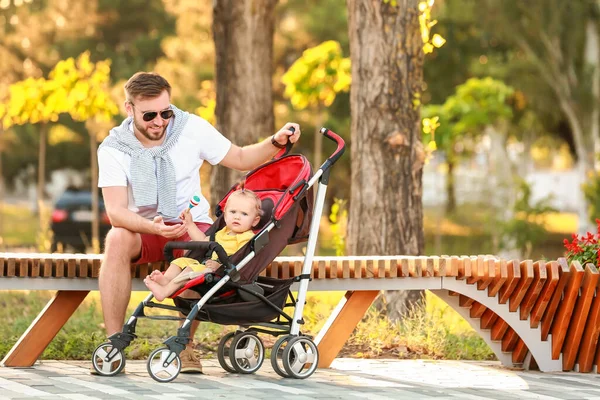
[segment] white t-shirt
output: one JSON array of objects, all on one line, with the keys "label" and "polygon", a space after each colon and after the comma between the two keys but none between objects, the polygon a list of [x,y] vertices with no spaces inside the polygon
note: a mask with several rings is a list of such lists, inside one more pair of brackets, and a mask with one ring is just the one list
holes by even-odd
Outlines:
[{"label": "white t-shirt", "polygon": [[[214,165],[220,163],[231,147],[231,142],[213,127],[210,123],[196,115],[190,114],[189,118],[175,145],[168,152],[174,165],[176,173],[176,200],[179,213],[189,206],[189,201],[195,193],[201,198],[198,206],[192,208],[191,212],[195,222],[213,223],[209,215],[209,203],[201,193],[201,186],[199,170],[205,160]],[[98,150],[99,176],[98,187],[128,186],[128,209],[148,219],[152,219],[157,215],[157,205],[142,207],[136,207],[133,197],[130,168],[131,158],[128,154],[109,146],[104,146]],[[172,128],[170,121],[168,129]]]}]

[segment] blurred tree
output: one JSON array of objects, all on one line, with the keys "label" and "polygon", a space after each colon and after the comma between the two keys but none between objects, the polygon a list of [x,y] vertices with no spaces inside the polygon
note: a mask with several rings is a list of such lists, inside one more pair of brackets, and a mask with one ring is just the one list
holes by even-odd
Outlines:
[{"label": "blurred tree", "polygon": [[[108,94],[108,86],[110,67],[110,62],[105,61],[95,64],[91,63],[89,53],[85,52],[76,61],[72,58],[59,62],[49,74],[49,79],[39,78],[29,78],[11,85],[9,89],[8,105],[0,109],[0,117],[5,129],[13,125],[34,124],[41,123],[39,146],[38,163],[38,177],[37,196],[40,213],[43,207],[45,180],[45,163],[48,127],[48,123],[58,121],[59,114],[68,113],[73,119],[81,121],[90,121],[94,118],[100,120],[110,120],[119,110]],[[95,245],[99,244],[98,237],[98,222],[97,185],[92,185],[92,191],[95,187],[96,198],[92,197],[92,204],[95,209],[95,217],[93,223],[95,238]],[[96,158],[93,150],[91,154],[92,171],[96,170],[91,177],[97,179],[97,166],[94,168]],[[90,143],[96,143],[96,138],[94,133],[90,138]]]},{"label": "blurred tree", "polygon": [[60,87],[67,91],[66,108],[70,116],[77,121],[84,121],[89,135],[90,162],[91,168],[92,214],[92,248],[95,253],[100,253],[99,228],[98,179],[97,146],[99,138],[104,137],[105,133],[110,127],[110,123],[119,110],[115,102],[111,99],[109,91],[110,83],[110,60],[106,60],[95,63],[90,62],[90,52],[84,52],[76,60],[72,58],[59,62],[50,74],[50,78],[56,81]]},{"label": "blurred tree", "polygon": [[495,143],[497,151],[505,151],[507,136],[507,123],[513,116],[512,108],[510,103],[514,90],[500,81],[490,78],[480,79],[472,78],[456,88],[455,94],[447,98],[446,102],[441,106],[435,105],[428,105],[423,108],[423,118],[438,116],[439,127],[435,130],[435,134],[429,133],[424,135],[424,143],[435,139],[436,147],[444,152],[448,169],[446,184],[447,202],[445,211],[450,212],[455,210],[456,205],[454,171],[456,164],[461,156],[472,154],[473,147],[484,134],[495,137],[500,135],[501,143]]},{"label": "blurred tree", "polygon": [[[255,143],[260,139],[273,134],[274,123],[272,87],[272,60],[274,25],[274,10],[278,0],[215,0],[213,14],[213,31],[216,53],[216,128],[235,144],[243,146]],[[211,203],[216,204],[222,199],[229,189],[241,176],[238,172],[219,166],[212,169],[211,186]]]},{"label": "blurred tree", "polygon": [[[310,109],[316,116],[316,125],[319,130],[327,115],[326,108],[332,104],[336,97],[337,93],[349,91],[351,81],[350,68],[350,59],[343,57],[339,43],[334,41],[326,41],[317,46],[305,50],[302,55],[288,70],[282,77],[282,82],[286,85],[285,96],[290,98],[292,106],[297,110]],[[316,169],[321,165],[322,155],[322,136],[317,132],[315,132],[313,164]]]},{"label": "blurred tree", "polygon": [[[569,124],[574,143],[574,148],[577,158],[577,169],[583,183],[588,171],[593,170],[594,150],[600,150],[600,128],[599,124],[600,104],[598,97],[600,89],[600,53],[598,31],[598,2],[594,0],[585,0],[574,2],[566,2],[559,0],[509,0],[500,2],[492,0],[483,0],[480,6],[482,23],[498,33],[499,37],[518,48],[522,56],[531,62],[538,74],[552,90],[555,99]],[[582,201],[578,211],[579,217],[579,231],[583,232],[592,228],[589,223],[586,204]]]},{"label": "blurred tree", "polygon": [[[422,192],[422,175],[425,158],[425,153],[421,140],[420,98],[423,87],[423,44],[420,28],[418,0],[377,1],[367,0],[348,0],[350,45],[352,66],[351,106],[352,110],[352,146],[351,150],[352,164],[351,193],[347,247],[349,255],[394,254],[418,255],[424,251]],[[395,320],[405,313],[407,304],[420,299],[420,292],[387,291],[388,315]]]}]

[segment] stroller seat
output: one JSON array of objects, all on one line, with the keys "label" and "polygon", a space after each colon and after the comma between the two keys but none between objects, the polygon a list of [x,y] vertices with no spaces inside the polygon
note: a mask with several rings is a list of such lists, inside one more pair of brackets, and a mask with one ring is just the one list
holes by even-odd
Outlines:
[{"label": "stroller seat", "polygon": [[[170,296],[169,298],[174,299],[187,290],[193,290],[201,294],[205,294],[208,288],[201,288],[196,286],[214,283],[223,276],[223,272],[222,268],[215,273],[202,274],[186,282],[184,286]],[[255,234],[261,231],[271,220],[275,204],[272,197],[265,197],[261,199],[261,208],[263,212],[259,222],[253,230]],[[191,252],[187,257],[195,258],[202,262],[211,257],[212,254],[200,254]],[[246,251],[246,246],[242,246],[235,254]],[[216,232],[221,228],[211,228],[206,232]],[[261,287],[257,285],[257,290],[260,291]],[[220,223],[218,219],[213,225]],[[245,293],[240,297],[245,298]],[[267,193],[262,193],[264,197]],[[254,283],[246,283],[250,285]]]}]

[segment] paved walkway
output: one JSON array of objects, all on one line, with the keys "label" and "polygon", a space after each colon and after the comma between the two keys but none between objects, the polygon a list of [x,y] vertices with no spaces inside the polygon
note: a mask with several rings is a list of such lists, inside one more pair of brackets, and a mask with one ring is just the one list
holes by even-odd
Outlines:
[{"label": "paved walkway", "polygon": [[172,383],[158,384],[147,375],[145,361],[127,361],[126,374],[113,377],[98,377],[89,374],[89,362],[75,361],[44,361],[31,368],[18,369],[0,368],[0,399],[51,398],[84,399],[222,399],[232,400],[251,399],[295,400],[316,399],[370,399],[374,400],[393,399],[600,399],[600,375],[596,374],[523,372],[501,368],[498,363],[461,362],[457,361],[336,359],[330,369],[317,370],[314,375],[305,380],[283,379],[274,373],[268,359],[256,375],[239,375],[225,373],[219,366],[216,360],[205,360],[205,375],[181,375]]}]

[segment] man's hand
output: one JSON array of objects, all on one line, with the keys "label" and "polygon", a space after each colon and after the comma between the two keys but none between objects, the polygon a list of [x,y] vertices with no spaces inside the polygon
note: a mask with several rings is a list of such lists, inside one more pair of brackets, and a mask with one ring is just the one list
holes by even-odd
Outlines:
[{"label": "man's hand", "polygon": [[184,224],[166,225],[163,220],[163,216],[155,216],[153,220],[153,225],[154,233],[169,239],[175,239],[181,236],[187,232],[187,228]]},{"label": "man's hand", "polygon": [[[296,123],[291,123],[289,122],[284,125],[284,127],[279,130],[273,137],[274,140],[281,145],[285,146],[289,140],[290,142],[295,143],[298,141],[301,134],[300,126]],[[294,126],[295,131],[294,133],[289,129]]]},{"label": "man's hand", "polygon": [[209,270],[212,272],[215,272],[219,267],[220,269],[221,264],[215,260],[209,259],[210,260],[206,260],[206,261],[204,264],[207,268]]}]

